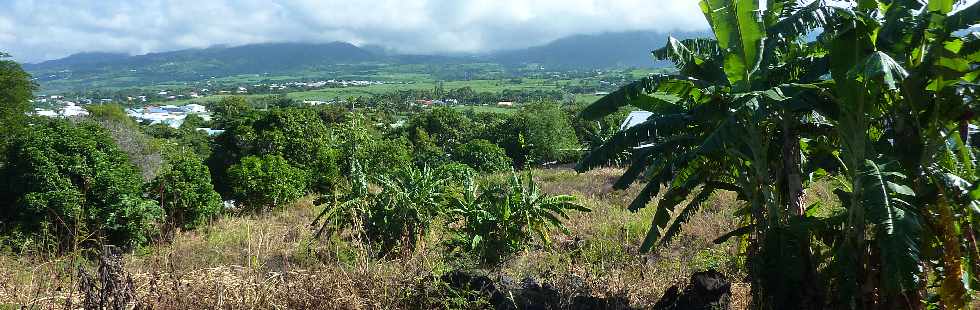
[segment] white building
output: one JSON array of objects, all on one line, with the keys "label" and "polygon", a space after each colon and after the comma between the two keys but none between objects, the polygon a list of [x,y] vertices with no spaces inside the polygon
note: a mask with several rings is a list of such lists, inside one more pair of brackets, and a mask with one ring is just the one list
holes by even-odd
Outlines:
[{"label": "white building", "polygon": [[187,104],[180,108],[185,112],[188,113],[200,114],[207,113],[207,110],[205,106],[198,104]]},{"label": "white building", "polygon": [[36,108],[34,112],[34,114],[39,115],[37,116],[52,117],[57,117],[59,116],[58,112],[51,110]]},{"label": "white building", "polygon": [[72,103],[70,103],[64,107],[61,112],[61,115],[64,117],[89,116],[89,112],[85,109]]}]

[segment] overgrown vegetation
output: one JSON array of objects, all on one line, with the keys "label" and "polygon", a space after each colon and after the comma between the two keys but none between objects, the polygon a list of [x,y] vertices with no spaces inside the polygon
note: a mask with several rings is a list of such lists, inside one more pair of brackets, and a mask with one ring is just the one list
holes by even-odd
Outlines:
[{"label": "overgrown vegetation", "polygon": [[[717,39],[669,40],[665,47],[654,52],[655,57],[674,62],[677,74],[652,76],[627,86],[582,111],[586,118],[602,117],[628,104],[655,114],[643,123],[613,136],[578,165],[581,172],[632,150],[632,164],[615,186],[625,188],[641,177],[649,181],[631,204],[632,211],[642,209],[665,187],[642,249],[668,245],[693,213],[716,191],[735,191],[746,206],[738,212],[741,227],[727,235],[743,242],[756,307],[764,309],[814,309],[827,308],[880,309],[965,308],[977,279],[978,255],[974,234],[977,197],[974,148],[967,143],[969,124],[974,123],[977,37],[960,33],[980,21],[980,5],[971,4],[954,11],[957,1],[853,1],[841,6],[818,0],[804,5],[793,1],[775,1],[705,0],[700,3]],[[830,176],[840,182],[835,192],[843,205],[833,209],[824,204],[804,205],[804,189],[819,176]]]},{"label": "overgrown vegetation", "polygon": [[[523,105],[510,114],[437,107],[399,111],[396,105],[356,105],[364,99],[348,97],[349,106],[303,107],[287,97],[228,97],[213,105],[212,127],[226,130],[212,139],[196,131],[203,118],[178,129],[135,124],[116,106],[93,107],[89,119],[53,120],[26,118],[23,104],[33,87],[15,63],[0,62],[1,137],[0,196],[13,198],[0,202],[0,243],[11,252],[69,257],[106,243],[128,249],[131,267],[148,278],[141,297],[160,302],[199,302],[201,306],[220,305],[229,290],[246,306],[305,307],[346,294],[361,303],[351,307],[451,308],[527,306],[528,290],[547,297],[553,307],[580,305],[573,298],[605,294],[594,306],[626,303],[649,308],[667,284],[695,270],[717,269],[749,282],[752,307],[760,309],[961,309],[970,306],[980,279],[980,252],[975,238],[980,191],[974,136],[980,36],[964,32],[980,20],[980,4],[940,0],[852,1],[844,4],[790,1],[704,0],[700,2],[715,38],[671,39],[653,56],[674,63],[676,72],[645,77],[585,107],[546,101]],[[239,287],[222,283],[219,297],[192,299],[214,291],[182,287],[180,277],[213,278],[215,269],[246,284]],[[652,117],[631,128],[617,129],[628,109],[648,110]],[[534,170],[577,161],[578,175],[557,168]],[[172,278],[174,288],[161,288],[161,269]],[[413,94],[392,94],[401,103]],[[609,170],[626,160],[627,170]]]}]

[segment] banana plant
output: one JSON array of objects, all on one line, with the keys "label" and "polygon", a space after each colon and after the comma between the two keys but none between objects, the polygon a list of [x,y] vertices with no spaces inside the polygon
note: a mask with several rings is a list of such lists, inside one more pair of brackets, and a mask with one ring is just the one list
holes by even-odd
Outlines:
[{"label": "banana plant", "polygon": [[802,7],[794,1],[770,1],[763,7],[759,1],[701,0],[701,8],[713,30],[715,39],[669,39],[665,47],[652,52],[656,58],[673,62],[677,70],[676,74],[651,76],[628,85],[583,110],[582,117],[596,119],[627,105],[652,112],[653,116],[644,123],[620,132],[584,157],[577,168],[582,171],[602,165],[620,151],[629,150],[633,153],[632,163],[614,186],[623,189],[642,178],[648,182],[630,205],[631,211],[643,208],[665,187],[650,229],[640,249],[646,251],[670,241],[680,230],[681,225],[717,190],[735,191],[748,207],[740,211],[747,236],[754,297],[761,308],[799,307],[802,300],[806,307],[819,307],[818,293],[800,293],[819,290],[814,280],[808,234],[801,220],[805,215],[802,199],[804,184],[801,139],[808,136],[819,136],[824,128],[816,111],[827,108],[829,97],[822,94],[821,77],[829,73],[828,52],[817,43],[805,41],[807,33],[834,19],[838,8],[824,5],[820,1]]},{"label": "banana plant", "polygon": [[465,189],[460,197],[454,198],[446,212],[452,223],[454,237],[448,242],[449,248],[476,254],[482,264],[492,267],[498,266],[516,253],[528,247],[536,237],[544,245],[550,245],[549,229],[557,229],[569,233],[562,220],[568,219],[568,211],[591,212],[591,210],[578,203],[576,197],[568,195],[547,195],[541,192],[529,172],[523,178],[514,171],[509,184],[480,191],[472,179],[466,181]]},{"label": "banana plant", "polygon": [[[956,35],[960,31],[978,22],[980,7],[975,4],[956,10],[957,1],[856,1],[850,14],[840,14],[838,23],[827,25],[822,38],[831,51],[833,90],[840,113],[835,116],[837,132],[842,142],[842,156],[850,183],[847,235],[845,244],[838,255],[842,268],[838,281],[855,289],[842,292],[857,292],[857,287],[880,288],[884,294],[869,291],[859,292],[864,296],[843,296],[850,308],[882,306],[893,308],[918,308],[924,285],[923,261],[941,260],[939,299],[946,308],[963,308],[967,298],[963,272],[963,258],[977,257],[975,238],[963,238],[961,226],[972,236],[972,225],[961,225],[969,212],[965,200],[956,200],[948,193],[959,193],[969,182],[950,182],[951,177],[961,180],[972,180],[972,172],[948,168],[941,169],[940,159],[950,151],[943,151],[972,120],[975,108],[963,91],[972,89],[977,75],[974,69],[976,60],[975,35]],[[899,163],[891,173],[905,177],[901,185],[889,181],[885,187],[867,185],[869,180],[880,179],[873,167],[892,162]],[[914,194],[897,200],[868,199],[902,192]],[[869,240],[862,232],[865,227],[874,228],[874,236]],[[973,160],[966,156],[958,162],[965,163]],[[867,296],[884,295],[878,300]],[[873,266],[862,270],[856,266]],[[969,148],[961,145],[960,153]],[[872,216],[876,212],[887,216]]]}]

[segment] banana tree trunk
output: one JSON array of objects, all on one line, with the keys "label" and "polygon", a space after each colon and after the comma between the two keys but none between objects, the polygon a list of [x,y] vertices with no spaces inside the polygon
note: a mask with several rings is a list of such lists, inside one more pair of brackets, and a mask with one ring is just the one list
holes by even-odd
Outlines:
[{"label": "banana tree trunk", "polygon": [[947,309],[963,309],[965,306],[965,301],[966,291],[963,284],[962,279],[963,272],[962,268],[960,243],[956,229],[955,220],[951,209],[944,197],[940,197],[938,207],[940,230],[940,235],[943,245],[943,278],[941,286],[940,296],[943,303]]}]

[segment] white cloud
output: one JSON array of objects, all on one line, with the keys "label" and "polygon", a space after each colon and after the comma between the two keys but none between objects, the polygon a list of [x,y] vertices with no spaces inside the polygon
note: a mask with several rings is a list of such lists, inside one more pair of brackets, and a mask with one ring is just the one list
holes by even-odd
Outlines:
[{"label": "white cloud", "polygon": [[615,31],[644,30],[674,31],[706,29],[706,24],[694,0],[363,0],[169,0],[0,0],[12,2],[8,9],[0,10],[0,46],[20,60],[35,61],[60,57],[82,51],[110,51],[136,54],[223,44],[234,45],[267,42],[302,41],[318,42],[339,41],[380,45],[411,53],[478,52],[538,45],[567,35]]}]

